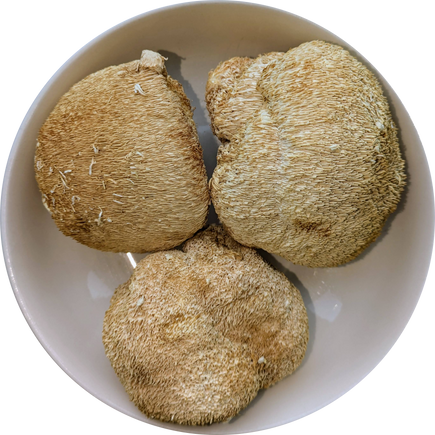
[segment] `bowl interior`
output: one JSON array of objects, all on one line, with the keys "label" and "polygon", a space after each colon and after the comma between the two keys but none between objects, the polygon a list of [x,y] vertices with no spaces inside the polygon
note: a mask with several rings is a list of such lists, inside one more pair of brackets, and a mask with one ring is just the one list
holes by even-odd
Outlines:
[{"label": "bowl interior", "polygon": [[[2,235],[5,258],[12,284],[23,313],[41,343],[61,367],[86,390],[111,406],[131,416],[156,425],[182,431],[214,434],[250,432],[290,422],[323,407],[350,389],[366,376],[387,353],[406,325],[418,300],[428,270],[433,239],[433,195],[428,166],[422,146],[409,116],[393,90],[365,59],[338,37],[308,21],[275,9],[244,3],[203,2],[169,7],[134,18],[108,31],[84,47],[57,72],[40,94],[23,122],[12,150],[5,177],[2,202]],[[215,167],[218,144],[210,129],[204,98],[208,72],[221,61],[234,56],[254,56],[271,51],[284,51],[314,38],[341,44],[373,70],[381,82],[400,130],[401,147],[406,160],[408,185],[399,208],[388,221],[380,238],[356,260],[344,266],[326,269],[313,269],[294,265],[279,257],[263,253],[267,260],[285,273],[301,292],[307,307],[310,324],[310,341],[304,362],[296,372],[269,389],[261,391],[255,400],[231,422],[204,427],[183,427],[150,420],[140,413],[130,401],[105,356],[101,336],[103,318],[115,288],[130,277],[132,266],[127,254],[104,253],[80,245],[60,233],[42,204],[33,171],[33,158],[38,130],[63,93],[85,76],[104,67],[137,59],[144,48],[158,51],[168,58],[167,68],[170,75],[181,82],[196,111],[195,118],[209,176]]]}]

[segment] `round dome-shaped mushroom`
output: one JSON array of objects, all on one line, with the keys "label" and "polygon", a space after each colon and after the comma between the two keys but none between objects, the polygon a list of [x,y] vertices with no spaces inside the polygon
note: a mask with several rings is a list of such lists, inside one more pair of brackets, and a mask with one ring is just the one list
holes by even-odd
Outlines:
[{"label": "round dome-shaped mushroom", "polygon": [[290,50],[286,54],[274,53],[251,60],[236,57],[221,64],[209,75],[206,99],[214,131],[222,142],[211,184],[212,200],[220,220],[235,240],[247,246],[256,247],[282,256],[296,264],[314,267],[338,266],[353,259],[378,237],[388,216],[395,210],[405,184],[404,162],[400,153],[396,129],[388,104],[377,79],[364,65],[339,46],[319,41],[312,41]]},{"label": "round dome-shaped mushroom", "polygon": [[124,252],[144,252],[173,248],[187,239],[205,225],[210,200],[206,173],[190,103],[179,83],[167,75],[162,55],[144,49],[140,60],[106,68],[88,76],[72,87],[60,100],[40,130],[35,156],[35,168],[36,178],[46,207],[60,230],[80,243],[103,251]]},{"label": "round dome-shaped mushroom", "polygon": [[293,372],[303,360],[308,340],[308,318],[300,293],[284,276],[266,263],[255,250],[238,244],[221,227],[211,226],[185,243],[182,251],[175,250],[150,254],[138,264],[130,280],[116,289],[104,319],[103,338],[106,354],[132,401],[147,417],[183,424],[199,425],[228,420],[248,405],[260,388],[266,388]]}]

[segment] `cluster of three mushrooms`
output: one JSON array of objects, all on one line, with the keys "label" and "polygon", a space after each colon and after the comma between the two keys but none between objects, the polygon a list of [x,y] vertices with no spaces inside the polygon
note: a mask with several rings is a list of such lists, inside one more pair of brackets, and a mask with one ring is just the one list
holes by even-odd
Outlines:
[{"label": "cluster of three mushrooms", "polygon": [[[232,418],[254,398],[260,388],[266,388],[294,371],[301,362],[308,342],[308,319],[300,293],[284,276],[266,264],[251,246],[278,254],[293,262],[312,267],[331,267],[351,261],[380,234],[383,224],[398,203],[405,179],[394,123],[379,84],[371,72],[341,47],[313,40],[285,53],[271,53],[255,58],[233,58],[218,65],[208,78],[206,100],[214,133],[222,142],[211,184],[211,197],[224,228],[212,226],[184,244],[183,251],[175,250],[151,254],[139,263],[130,280],[116,290],[104,320],[103,340],[106,353],[132,401],[149,417],[185,424],[205,424]],[[210,198],[206,173],[190,104],[179,83],[167,75],[162,55],[145,50],[140,60],[104,69],[85,78],[64,95],[40,131],[35,158],[35,169],[44,204],[63,233],[91,247],[114,252],[141,252],[170,250],[194,235],[206,222]]]}]

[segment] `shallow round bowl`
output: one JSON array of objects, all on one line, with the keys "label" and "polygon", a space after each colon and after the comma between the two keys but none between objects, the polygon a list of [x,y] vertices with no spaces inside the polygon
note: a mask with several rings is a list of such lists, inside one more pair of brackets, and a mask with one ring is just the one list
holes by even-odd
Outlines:
[{"label": "shallow round bowl", "polygon": [[[333,401],[361,381],[384,357],[404,329],[417,303],[428,270],[433,240],[433,194],[427,161],[415,128],[397,95],[375,69],[347,43],[319,26],[283,11],[246,3],[197,2],[162,9],[136,17],[111,29],[85,46],[64,65],[45,86],[31,107],[16,137],[5,174],[2,200],[1,225],[4,254],[12,286],[24,315],[41,344],[65,372],[90,393],[121,412],[149,423],[177,430],[216,434],[250,432],[287,423],[313,412]],[[269,389],[261,391],[256,399],[230,423],[199,427],[184,427],[147,419],[130,401],[104,353],[101,337],[103,318],[115,288],[129,278],[133,266],[127,254],[103,253],[78,244],[60,233],[43,206],[34,175],[33,160],[38,130],[61,96],[75,83],[89,74],[105,67],[138,59],[143,48],[158,51],[168,58],[167,68],[170,75],[181,82],[196,111],[195,117],[209,176],[215,166],[218,143],[212,134],[205,108],[204,95],[208,72],[221,61],[234,56],[254,56],[271,51],[283,51],[316,38],[341,45],[366,64],[378,77],[389,100],[395,121],[400,130],[400,143],[406,162],[408,184],[398,209],[389,219],[380,238],[353,262],[337,268],[315,269],[292,265],[280,257],[263,253],[266,259],[286,274],[302,293],[309,315],[310,339],[305,359],[296,372]],[[136,262],[142,256],[132,255]]]}]

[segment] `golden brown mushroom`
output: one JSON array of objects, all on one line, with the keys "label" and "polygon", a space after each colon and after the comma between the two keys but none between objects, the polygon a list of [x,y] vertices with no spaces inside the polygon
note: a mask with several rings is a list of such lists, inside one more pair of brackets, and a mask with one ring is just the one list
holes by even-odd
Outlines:
[{"label": "golden brown mushroom", "polygon": [[72,87],[60,100],[40,130],[35,157],[35,172],[44,203],[62,233],[88,246],[106,251],[123,252],[141,252],[169,249],[183,242],[204,226],[208,214],[209,196],[205,167],[190,104],[179,83],[167,75],[163,56],[145,49],[140,60],[106,68],[88,76]]},{"label": "golden brown mushroom", "polygon": [[219,65],[209,76],[206,99],[214,131],[223,143],[211,183],[212,200],[221,221],[232,236],[240,243],[280,255],[297,264],[314,267],[338,266],[353,259],[378,237],[387,218],[396,208],[405,184],[404,162],[400,153],[396,129],[387,101],[375,76],[360,62],[339,46],[319,41],[312,41],[290,50],[286,54],[274,53],[251,60],[244,58],[233,58]]},{"label": "golden brown mushroom", "polygon": [[256,251],[238,244],[221,227],[211,226],[185,243],[182,251],[175,250],[151,254],[139,263],[129,281],[117,288],[104,318],[103,341],[108,358],[133,402],[147,417],[183,424],[200,425],[227,420],[247,406],[261,388],[266,388],[293,372],[300,364],[305,354],[308,338],[308,318],[300,293],[283,275],[264,262]]}]

